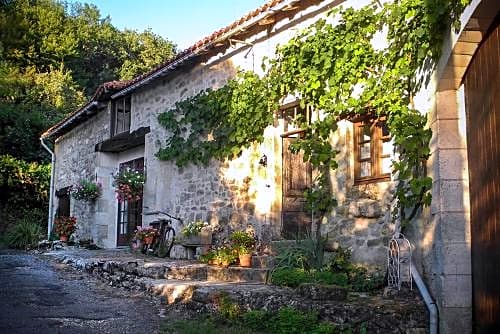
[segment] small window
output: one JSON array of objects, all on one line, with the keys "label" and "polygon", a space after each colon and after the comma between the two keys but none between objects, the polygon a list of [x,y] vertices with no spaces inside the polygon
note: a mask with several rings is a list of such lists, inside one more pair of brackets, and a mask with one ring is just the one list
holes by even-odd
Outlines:
[{"label": "small window", "polygon": [[131,111],[131,96],[126,97],[113,101],[112,106],[112,132],[113,136],[122,133],[130,131]]},{"label": "small window", "polygon": [[296,102],[293,103],[289,104],[281,107],[278,116],[279,121],[283,124],[283,130],[285,134],[298,133],[302,132],[302,129],[299,128],[298,122],[305,122],[309,124],[311,121],[311,107],[301,108],[300,105]]},{"label": "small window", "polygon": [[393,147],[388,128],[384,120],[371,120],[354,123],[355,164],[355,183],[365,183],[389,180],[391,171],[391,154]]}]

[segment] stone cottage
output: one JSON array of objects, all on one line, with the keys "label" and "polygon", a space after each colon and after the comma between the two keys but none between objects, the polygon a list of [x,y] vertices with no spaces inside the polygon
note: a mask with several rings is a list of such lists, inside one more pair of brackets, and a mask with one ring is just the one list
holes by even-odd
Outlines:
[{"label": "stone cottage", "polygon": [[[277,45],[286,43],[296,32],[321,18],[338,5],[360,7],[370,2],[362,0],[273,0],[230,25],[205,38],[149,72],[129,81],[102,84],[88,103],[42,134],[42,140],[55,139],[51,219],[56,215],[75,215],[78,220],[77,238],[92,239],[100,246],[107,248],[127,246],[136,226],[147,224],[160,217],[153,212],[163,211],[187,221],[207,220],[219,236],[227,235],[230,231],[251,228],[262,242],[292,237],[309,229],[315,217],[305,213],[302,193],[311,185],[313,170],[298,154],[291,154],[287,147],[300,132],[289,119],[300,113],[314,121],[315,113],[303,108],[290,96],[283,100],[281,108],[275,111],[275,124],[264,131],[264,141],[245,150],[239,158],[229,161],[213,161],[206,167],[189,166],[179,169],[174,162],[158,160],[155,155],[170,135],[158,122],[158,115],[170,109],[178,102],[208,88],[219,89],[241,69],[260,73],[263,57],[272,58]],[[500,279],[500,271],[491,269],[500,261],[500,229],[494,229],[499,220],[497,204],[500,194],[498,139],[499,127],[498,114],[500,90],[498,13],[500,4],[497,0],[474,0],[461,16],[462,28],[458,33],[451,30],[432,81],[415,99],[417,109],[430,114],[429,124],[433,131],[428,172],[433,179],[432,204],[411,225],[409,237],[415,247],[414,258],[439,308],[441,329],[444,333],[471,332],[474,324],[478,331],[498,325],[500,310],[500,293],[494,283]],[[339,167],[332,175],[333,191],[339,204],[323,223],[321,232],[328,235],[331,244],[351,248],[356,262],[372,265],[385,265],[386,246],[395,228],[389,213],[395,184],[391,178],[390,160],[394,158],[390,135],[384,126],[370,127],[362,122],[342,120],[332,142],[339,151]],[[144,171],[146,178],[141,201],[117,202],[113,185],[113,176],[123,166]],[[93,203],[74,201],[67,190],[81,179],[94,180],[102,184],[102,196]]]}]

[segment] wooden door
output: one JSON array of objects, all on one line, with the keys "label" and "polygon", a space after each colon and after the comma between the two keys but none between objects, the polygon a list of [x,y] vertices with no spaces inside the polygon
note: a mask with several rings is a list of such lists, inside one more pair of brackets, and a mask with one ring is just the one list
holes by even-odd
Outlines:
[{"label": "wooden door", "polygon": [[500,333],[500,151],[500,47],[499,38],[500,32],[498,20],[491,32],[479,48],[468,69],[464,81],[465,88],[467,123],[467,140],[468,150],[471,216],[473,307],[473,314],[474,332],[479,333]]},{"label": "wooden door", "polygon": [[[117,246],[124,246],[129,245],[134,234],[136,227],[142,225],[142,195],[140,200],[132,200],[121,202],[119,202],[118,207],[117,232]],[[142,158],[137,159],[120,164],[120,170],[127,168],[144,172],[144,159]]]},{"label": "wooden door", "polygon": [[303,238],[311,231],[311,215],[305,211],[305,204],[304,193],[311,185],[312,168],[310,163],[303,161],[303,153],[300,152],[296,154],[291,153],[289,149],[290,144],[298,138],[295,137],[282,137],[283,159],[283,188],[282,211],[282,236],[287,239]]}]

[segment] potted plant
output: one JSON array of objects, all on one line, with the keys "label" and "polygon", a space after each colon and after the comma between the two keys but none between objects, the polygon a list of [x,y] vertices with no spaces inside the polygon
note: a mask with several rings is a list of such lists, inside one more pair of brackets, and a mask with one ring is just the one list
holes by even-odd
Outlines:
[{"label": "potted plant", "polygon": [[208,222],[198,221],[194,222],[191,222],[182,228],[181,232],[184,238],[182,244],[187,246],[210,245],[212,241],[212,232],[209,226]]},{"label": "potted plant", "polygon": [[231,264],[235,262],[237,258],[237,255],[236,255],[231,247],[224,246],[217,251],[216,259],[218,260],[218,264],[223,267],[226,268]]},{"label": "potted plant", "polygon": [[99,183],[95,183],[89,180],[81,179],[77,185],[72,186],[70,191],[73,198],[77,200],[86,201],[90,202],[95,200],[101,195],[102,191],[102,185]]},{"label": "potted plant", "polygon": [[145,227],[139,226],[137,226],[134,237],[135,240],[139,240],[143,242],[143,243],[147,245],[151,245],[156,237],[160,234],[159,233],[157,229],[153,227],[149,226]]},{"label": "potted plant", "polygon": [[75,217],[71,216],[70,217],[64,216],[60,216],[55,219],[54,225],[55,223],[55,230],[57,234],[58,234],[61,241],[66,242],[68,241],[68,239],[75,230],[77,221]]},{"label": "potted plant", "polygon": [[237,251],[238,256],[240,264],[240,266],[245,267],[251,267],[251,261],[252,253],[255,247],[255,240],[252,234],[242,231],[238,231],[232,233],[230,237],[231,243],[232,241],[233,246]]},{"label": "potted plant", "polygon": [[143,192],[143,188],[145,181],[145,174],[141,171],[135,170],[128,168],[121,170],[113,176],[114,179],[113,184],[117,197],[120,202],[129,201],[136,201],[141,199]]},{"label": "potted plant", "polygon": [[200,257],[200,261],[203,263],[211,264],[215,264],[215,259],[217,255],[215,250],[209,249],[206,253],[201,255]]}]

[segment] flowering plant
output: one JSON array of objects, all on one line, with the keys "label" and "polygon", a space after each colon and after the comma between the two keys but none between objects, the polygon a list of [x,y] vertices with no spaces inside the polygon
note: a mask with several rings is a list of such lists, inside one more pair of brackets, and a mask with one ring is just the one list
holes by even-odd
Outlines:
[{"label": "flowering plant", "polygon": [[115,187],[115,191],[117,195],[117,199],[121,202],[131,200],[139,200],[142,198],[142,194],[143,186],[145,181],[145,177],[144,173],[140,171],[128,168],[119,171],[118,173],[113,176],[114,180],[112,185]]},{"label": "flowering plant", "polygon": [[234,248],[238,250],[239,254],[247,254],[252,252],[255,247],[255,241],[254,236],[250,233],[243,231],[237,231],[232,233],[230,237],[230,241],[232,242]]},{"label": "flowering plant", "polygon": [[96,199],[101,195],[102,191],[102,186],[100,183],[96,183],[83,179],[76,185],[72,186],[70,191],[72,195],[72,197],[78,200],[88,201],[92,201]]},{"label": "flowering plant", "polygon": [[61,216],[56,218],[54,223],[55,225],[55,229],[56,233],[60,236],[68,236],[68,237],[75,231],[76,227],[76,223],[77,221],[75,217],[71,216],[69,217],[65,216]]},{"label": "flowering plant", "polygon": [[137,226],[135,233],[135,239],[138,240],[143,240],[146,238],[152,238],[158,236],[159,234],[158,230],[156,228],[149,226],[145,227],[139,226]]},{"label": "flowering plant", "polygon": [[185,237],[194,236],[198,235],[201,231],[203,227],[209,226],[208,222],[198,221],[195,222],[191,222],[184,226],[181,232]]}]

